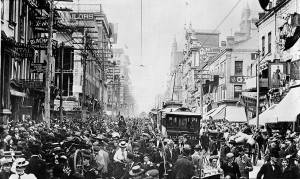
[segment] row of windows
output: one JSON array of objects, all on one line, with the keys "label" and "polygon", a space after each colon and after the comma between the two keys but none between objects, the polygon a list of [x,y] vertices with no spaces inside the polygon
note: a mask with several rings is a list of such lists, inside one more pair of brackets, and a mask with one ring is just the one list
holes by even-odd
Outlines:
[{"label": "row of windows", "polygon": [[271,52],[271,43],[272,37],[271,36],[271,32],[269,32],[267,37],[268,39],[267,49],[268,48],[266,52],[266,46],[265,48],[266,43],[265,45],[266,41],[265,36],[262,37],[262,51],[261,52],[263,57],[266,53],[267,54]]}]

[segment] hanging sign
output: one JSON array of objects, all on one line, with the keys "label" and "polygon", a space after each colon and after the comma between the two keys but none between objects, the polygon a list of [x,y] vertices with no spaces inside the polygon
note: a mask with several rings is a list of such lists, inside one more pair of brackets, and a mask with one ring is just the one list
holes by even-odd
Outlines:
[{"label": "hanging sign", "polygon": [[291,67],[290,78],[294,80],[300,80],[300,60],[296,60],[296,61],[291,62]]},{"label": "hanging sign", "polygon": [[39,89],[43,89],[44,86],[43,81],[28,80],[24,80],[23,82],[22,80],[22,86],[25,88]]},{"label": "hanging sign", "polygon": [[[49,38],[41,37],[39,38],[34,38],[29,40],[29,45],[31,45],[34,49],[39,50],[45,50],[47,49],[48,39]],[[56,49],[58,45],[58,41],[52,39],[52,49],[54,50]]]},{"label": "hanging sign", "polygon": [[44,73],[46,70],[46,63],[31,63],[30,68],[30,73]]}]

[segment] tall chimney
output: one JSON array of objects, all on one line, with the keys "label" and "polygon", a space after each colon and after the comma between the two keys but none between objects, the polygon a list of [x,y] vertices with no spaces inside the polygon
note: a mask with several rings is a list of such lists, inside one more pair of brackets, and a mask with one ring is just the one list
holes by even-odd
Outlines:
[{"label": "tall chimney", "polygon": [[224,50],[226,47],[226,41],[221,41],[221,50]]},{"label": "tall chimney", "polygon": [[232,46],[233,45],[235,40],[234,41],[234,36],[227,36],[227,44],[228,46]]}]

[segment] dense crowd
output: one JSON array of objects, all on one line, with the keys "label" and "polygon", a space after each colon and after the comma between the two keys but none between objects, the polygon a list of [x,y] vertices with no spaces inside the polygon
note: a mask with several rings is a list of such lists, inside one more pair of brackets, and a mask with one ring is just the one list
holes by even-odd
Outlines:
[{"label": "dense crowd", "polygon": [[1,165],[0,179],[76,179],[80,178],[93,179],[99,178],[104,179],[112,178],[121,179],[158,178],[181,179],[200,178],[210,176],[209,178],[248,179],[253,166],[249,151],[253,151],[253,143],[248,141],[255,140],[259,147],[258,154],[265,162],[258,173],[257,178],[270,178],[275,179],[300,178],[300,139],[298,134],[290,130],[278,131],[263,127],[256,129],[246,124],[230,124],[225,121],[214,122],[210,121],[203,121],[199,133],[199,144],[193,145],[187,134],[171,139],[163,136],[154,126],[153,121],[143,118],[126,118],[121,117],[114,119],[108,117],[91,119],[87,121],[74,120],[62,121],[52,120],[50,128],[44,123],[24,122],[2,125],[0,129],[1,139],[0,165]]}]

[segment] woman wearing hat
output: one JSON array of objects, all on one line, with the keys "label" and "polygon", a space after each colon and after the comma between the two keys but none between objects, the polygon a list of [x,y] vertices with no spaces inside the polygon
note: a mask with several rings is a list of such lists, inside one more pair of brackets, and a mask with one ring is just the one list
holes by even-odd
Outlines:
[{"label": "woman wearing hat", "polygon": [[26,167],[29,163],[29,162],[24,159],[26,158],[19,158],[15,160],[14,165],[13,163],[12,171],[15,171],[15,173],[10,176],[9,179],[36,179],[35,175],[33,174],[28,174],[24,172]]}]

